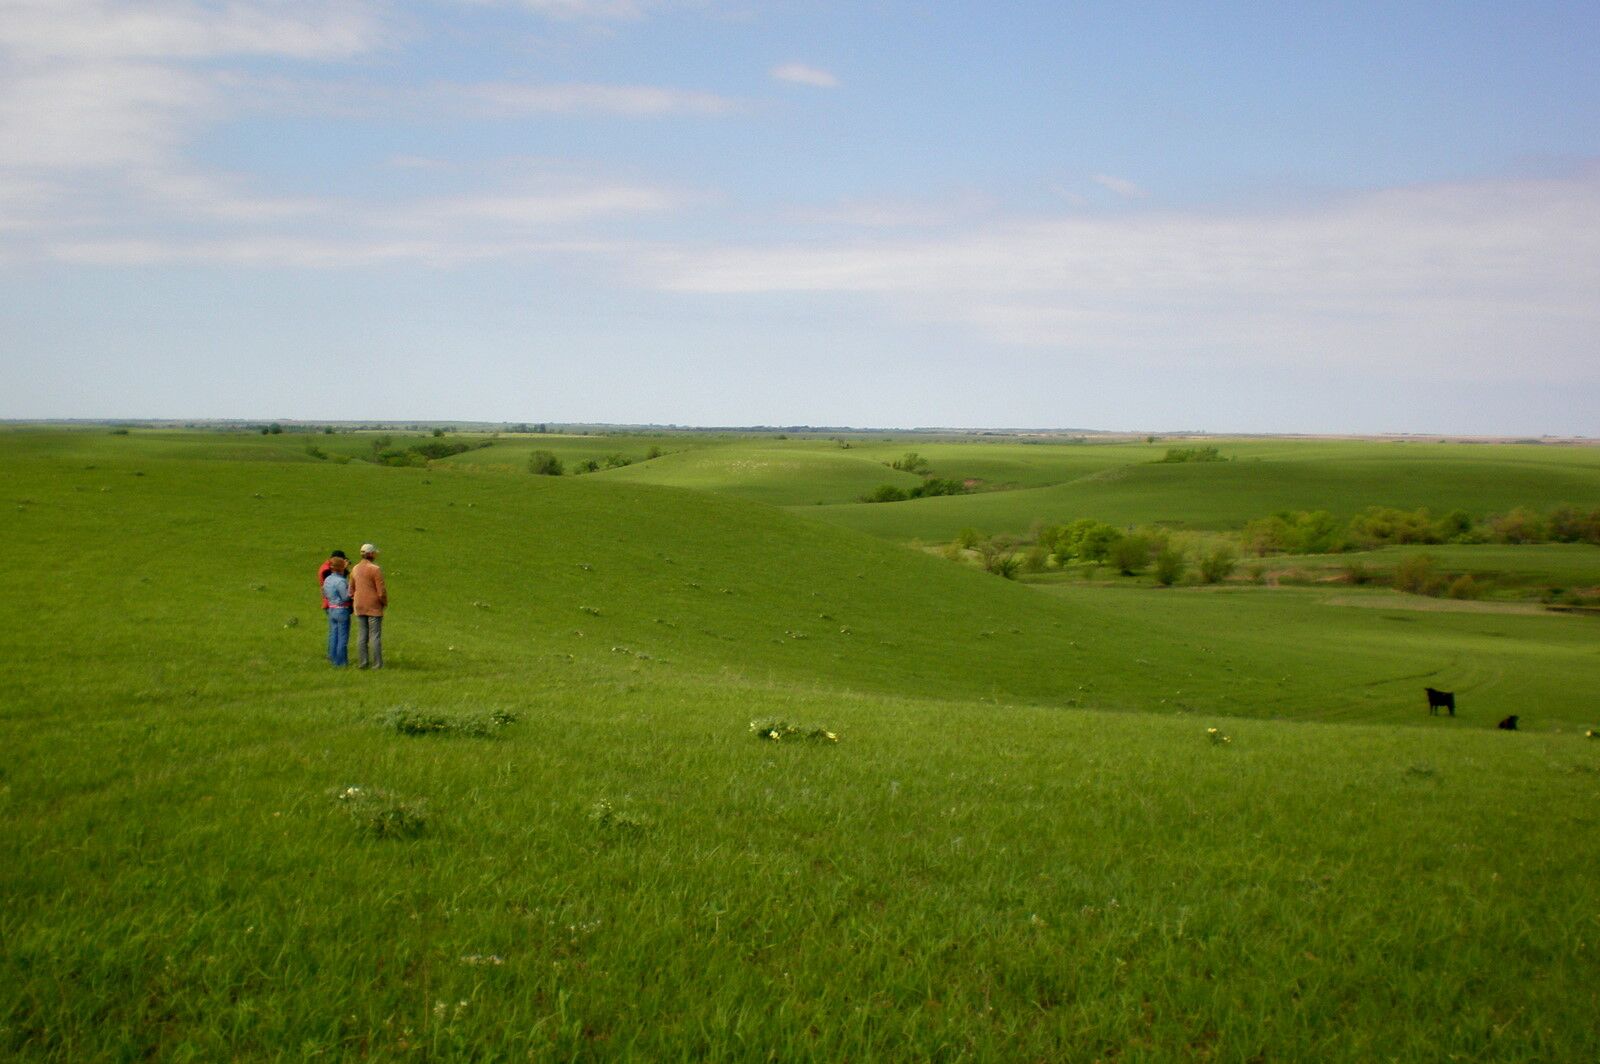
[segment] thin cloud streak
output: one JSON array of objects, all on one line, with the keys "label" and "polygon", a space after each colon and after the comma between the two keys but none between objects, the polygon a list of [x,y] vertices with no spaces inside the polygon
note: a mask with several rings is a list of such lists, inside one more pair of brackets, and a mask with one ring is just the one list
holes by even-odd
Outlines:
[{"label": "thin cloud streak", "polygon": [[826,70],[798,62],[789,62],[773,67],[769,73],[773,79],[784,82],[820,88],[837,88],[840,83],[838,78],[832,73]]},{"label": "thin cloud streak", "polygon": [[1481,183],[1392,190],[1313,210],[1279,214],[1209,216],[1150,212],[1134,216],[1044,218],[919,239],[863,240],[827,245],[677,249],[656,260],[649,281],[671,291],[721,296],[806,292],[876,297],[892,312],[914,320],[963,324],[992,342],[1168,361],[1206,351],[1232,366],[1324,359],[1384,366],[1399,360],[1429,367],[1480,372],[1528,358],[1548,360],[1588,379],[1600,374],[1590,340],[1600,319],[1593,293],[1600,290],[1600,180],[1592,175],[1569,181]]},{"label": "thin cloud streak", "polygon": [[744,110],[743,103],[711,92],[644,85],[577,84],[531,85],[508,83],[489,84],[441,85],[421,95],[421,99],[439,101],[445,105],[502,117],[536,113],[567,114],[604,114],[638,117],[669,115],[725,115]]},{"label": "thin cloud streak", "polygon": [[1095,183],[1121,197],[1125,199],[1137,199],[1146,197],[1148,193],[1141,186],[1130,180],[1123,178],[1105,174],[1096,174],[1091,178]]}]

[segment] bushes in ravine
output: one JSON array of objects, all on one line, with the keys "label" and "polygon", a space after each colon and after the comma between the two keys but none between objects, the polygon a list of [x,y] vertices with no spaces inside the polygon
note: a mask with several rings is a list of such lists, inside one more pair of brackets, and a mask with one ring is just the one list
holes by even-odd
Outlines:
[{"label": "bushes in ravine", "polygon": [[1111,547],[1124,533],[1110,524],[1090,519],[1080,519],[1067,524],[1043,527],[1038,534],[1038,542],[1047,547],[1059,565],[1074,562],[1106,562]]},{"label": "bushes in ravine", "polygon": [[928,477],[923,482],[908,489],[885,483],[861,498],[865,502],[892,502],[918,498],[965,494],[968,490],[962,481],[933,477]]},{"label": "bushes in ravine", "polygon": [[530,456],[528,466],[530,473],[537,475],[560,476],[564,474],[564,467],[560,458],[555,454],[547,450],[535,450]]},{"label": "bushes in ravine", "polygon": [[1150,563],[1154,545],[1148,536],[1137,533],[1123,534],[1111,543],[1105,559],[1123,575],[1134,575],[1146,568]]},{"label": "bushes in ravine", "polygon": [[927,459],[914,452],[908,452],[900,458],[888,464],[895,470],[926,476],[931,474],[931,466]]},{"label": "bushes in ravine", "polygon": [[431,439],[405,447],[393,447],[391,436],[379,436],[372,441],[372,461],[388,466],[426,466],[428,462],[491,446],[493,441],[481,440],[476,442],[448,441],[441,439]]},{"label": "bushes in ravine", "polygon": [[1218,544],[1201,554],[1198,565],[1198,571],[1204,583],[1213,584],[1226,580],[1234,571],[1237,565],[1237,557],[1233,549],[1226,544]]},{"label": "bushes in ravine", "polygon": [[1320,511],[1281,511],[1268,517],[1247,522],[1243,534],[1246,549],[1259,556],[1271,553],[1324,553],[1335,549],[1340,541],[1340,525],[1330,512]]},{"label": "bushes in ravine", "polygon": [[1164,457],[1158,460],[1158,464],[1163,463],[1214,462],[1227,461],[1215,446],[1189,448],[1168,448]]},{"label": "bushes in ravine", "polygon": [[870,493],[862,497],[862,502],[875,503],[904,501],[909,497],[906,490],[896,485],[890,484],[884,484],[875,489]]},{"label": "bushes in ravine", "polygon": [[1156,553],[1154,560],[1154,574],[1157,582],[1163,586],[1171,586],[1183,577],[1187,569],[1188,562],[1183,552],[1169,545],[1162,548]]},{"label": "bushes in ravine", "polygon": [[1437,595],[1445,588],[1445,578],[1437,572],[1435,560],[1430,556],[1423,553],[1402,559],[1395,568],[1392,579],[1393,585],[1397,590],[1422,595]]}]

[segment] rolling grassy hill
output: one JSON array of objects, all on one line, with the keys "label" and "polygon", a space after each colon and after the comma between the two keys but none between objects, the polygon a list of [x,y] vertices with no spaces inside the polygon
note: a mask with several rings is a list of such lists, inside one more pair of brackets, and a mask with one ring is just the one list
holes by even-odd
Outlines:
[{"label": "rolling grassy hill", "polygon": [[1344,519],[1372,505],[1409,509],[1425,506],[1441,514],[1460,508],[1478,516],[1526,505],[1537,509],[1600,498],[1600,448],[1495,447],[1458,444],[1307,444],[1304,449],[1221,444],[1222,453],[1238,452],[1235,461],[1169,464],[1148,460],[1127,462],[1049,486],[874,505],[818,507],[817,517],[879,536],[899,540],[945,541],[969,526],[984,532],[1025,532],[1035,521],[1060,522],[1086,517],[1121,525],[1159,523],[1178,528],[1229,529],[1280,510],[1327,510]]},{"label": "rolling grassy hill", "polygon": [[[1592,1059],[1599,969],[1592,870],[1599,853],[1600,744],[1586,739],[1600,659],[1589,618],[1451,612],[1334,606],[1316,589],[1196,591],[1021,586],[760,502],[600,475],[548,479],[450,459],[423,470],[314,460],[297,439],[0,433],[0,892],[0,1052],[21,1059],[864,1059]],[[327,549],[376,540],[394,593],[382,673],[328,669],[311,574]],[[517,719],[491,733],[402,734],[383,722],[398,710],[481,725],[495,711]],[[1460,718],[1427,718],[1419,688],[1436,679],[1461,691]],[[754,738],[753,719],[829,728],[841,741]],[[1495,732],[1496,714],[1522,710],[1534,734]]]}]

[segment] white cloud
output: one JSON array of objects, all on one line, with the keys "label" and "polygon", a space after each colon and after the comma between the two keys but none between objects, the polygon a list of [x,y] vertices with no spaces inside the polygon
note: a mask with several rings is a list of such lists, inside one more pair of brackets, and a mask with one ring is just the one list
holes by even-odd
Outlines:
[{"label": "white cloud", "polygon": [[[69,234],[44,243],[45,255],[60,261],[116,266],[186,262],[307,269],[342,268],[402,261],[442,267],[486,259],[557,255],[611,258],[627,254],[611,243],[598,242],[575,233],[574,226],[672,211],[684,204],[688,197],[674,190],[563,175],[549,175],[524,182],[532,187],[520,191],[456,196],[385,205],[323,201],[265,200],[215,195],[203,187],[189,189],[179,185],[162,191],[179,196],[187,214],[203,209],[230,222],[259,224],[210,236],[133,236]],[[315,223],[315,228],[294,224],[305,218]]]},{"label": "white cloud", "polygon": [[330,59],[356,55],[374,46],[378,24],[367,4],[355,2],[314,3],[292,0],[267,3],[203,3],[155,0],[133,3],[110,0],[0,0],[0,48],[24,59],[196,59],[227,55],[277,56],[304,59]]},{"label": "white cloud", "polygon": [[1106,174],[1096,174],[1091,178],[1095,183],[1123,198],[1128,199],[1143,198],[1148,194],[1142,187],[1130,180]]},{"label": "white cloud", "polygon": [[[551,18],[566,20],[634,20],[642,17],[647,9],[659,5],[641,0],[508,0],[514,5]],[[491,3],[495,0],[468,0],[477,3]]]},{"label": "white cloud", "polygon": [[636,21],[655,13],[677,9],[706,10],[720,7],[719,0],[457,0],[462,3],[475,6],[499,6],[518,7],[551,20],[571,22],[613,22]]},{"label": "white cloud", "polygon": [[940,199],[852,199],[828,205],[799,208],[786,212],[786,220],[807,225],[832,225],[868,229],[934,229],[992,214],[999,205],[992,197],[973,191],[953,195]]},{"label": "white cloud", "polygon": [[769,73],[773,79],[786,82],[822,88],[838,88],[839,80],[834,74],[826,70],[798,62],[789,62],[773,67]]},{"label": "white cloud", "polygon": [[721,295],[785,292],[838,293],[879,298],[891,312],[918,320],[963,324],[988,341],[1177,363],[1204,352],[1234,366],[1322,360],[1373,366],[1412,363],[1440,372],[1484,372],[1526,357],[1553,359],[1591,379],[1599,371],[1590,340],[1600,323],[1600,226],[1600,174],[1564,181],[1485,183],[1400,189],[1297,212],[1217,215],[1156,213],[1111,217],[1073,216],[1017,221],[916,239],[856,240],[837,244],[678,249],[655,256],[644,279],[669,290]]},{"label": "white cloud", "polygon": [[192,127],[211,110],[212,97],[203,79],[186,71],[155,64],[119,60],[93,63],[61,63],[0,71],[0,169],[69,170],[153,164],[168,157],[185,140]]},{"label": "white cloud", "polygon": [[740,102],[713,93],[644,85],[575,84],[555,85],[532,85],[509,83],[478,84],[437,86],[423,95],[500,115],[535,113],[595,113],[639,117],[679,114],[721,115],[741,110]]}]

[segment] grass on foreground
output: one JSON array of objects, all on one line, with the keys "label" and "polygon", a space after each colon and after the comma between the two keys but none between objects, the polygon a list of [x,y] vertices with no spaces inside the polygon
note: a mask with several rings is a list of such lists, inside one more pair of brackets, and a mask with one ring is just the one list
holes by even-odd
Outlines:
[{"label": "grass on foreground", "polygon": [[[1600,743],[1581,737],[1600,663],[1586,618],[1428,616],[1330,608],[1302,591],[1046,593],[738,500],[605,481],[154,455],[134,435],[58,452],[33,442],[0,460],[0,864],[0,1054],[22,1059],[877,1059],[1594,1059]],[[330,670],[309,574],[329,546],[380,541],[395,594],[382,673]],[[1430,721],[1415,704],[1424,675],[1464,678],[1461,718]],[[1528,699],[1562,732],[1497,733],[1492,711]],[[1418,722],[1407,728],[1243,720],[1224,711]],[[839,742],[754,738],[751,720],[830,730]],[[1169,709],[1168,715],[1092,712],[1090,707]]]},{"label": "grass on foreground", "polygon": [[[467,677],[331,671],[284,669],[271,697],[92,708],[4,724],[7,753],[1,801],[0,1048],[15,1059],[371,1057],[377,1059],[1346,1059],[1593,1059],[1600,955],[1592,869],[1599,855],[1600,744],[1569,737],[1216,720],[1229,743],[1213,741],[1203,720],[802,693],[785,687],[645,682],[620,667],[574,676],[558,668],[479,670]],[[384,709],[400,702],[454,712],[513,709],[519,719],[492,739],[400,735],[382,725]],[[377,789],[424,821],[416,831],[375,832],[341,806],[349,788]],[[838,744],[756,741],[747,727],[753,713],[827,724]]]}]

